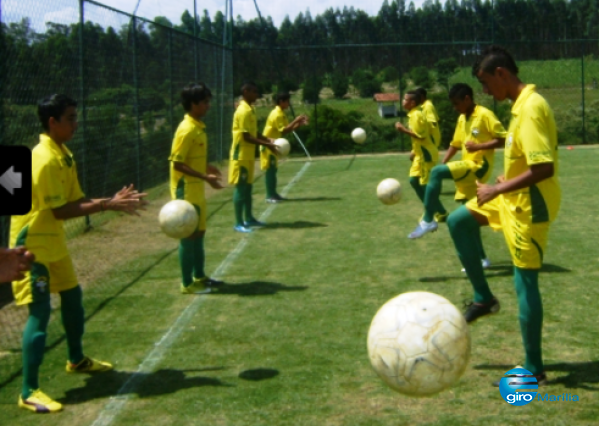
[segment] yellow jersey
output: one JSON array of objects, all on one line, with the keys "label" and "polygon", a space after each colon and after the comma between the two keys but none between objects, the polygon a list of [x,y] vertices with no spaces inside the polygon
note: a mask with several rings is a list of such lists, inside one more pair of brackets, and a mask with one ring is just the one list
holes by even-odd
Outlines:
[{"label": "yellow jersey", "polygon": [[255,110],[244,100],[241,101],[234,114],[232,131],[233,133],[233,140],[230,153],[230,160],[255,160],[255,144],[248,143],[244,139],[242,134],[247,133],[256,138],[258,133],[257,126],[257,120]]},{"label": "yellow jersey", "polygon": [[11,216],[10,243],[11,247],[25,245],[35,256],[40,263],[57,261],[68,256],[68,252],[63,221],[55,218],[52,210],[84,197],[78,180],[76,165],[71,152],[64,144],[59,145],[46,134],[41,134],[39,143],[32,149],[32,209],[28,214],[21,216]]},{"label": "yellow jersey", "polygon": [[504,173],[506,180],[514,178],[527,171],[534,164],[554,163],[554,172],[553,176],[529,187],[504,194],[507,205],[517,210],[530,211],[533,223],[551,222],[556,218],[561,200],[561,191],[557,177],[558,173],[558,149],[557,130],[553,112],[544,98],[536,92],[536,85],[527,85],[517,98],[511,110],[511,119],[506,139],[504,166]]},{"label": "yellow jersey", "polygon": [[409,129],[419,137],[417,138],[411,137],[412,146],[412,150],[417,158],[422,158],[422,160],[426,162],[437,161],[438,153],[437,147],[433,142],[430,135],[428,123],[422,111],[418,108],[414,108],[408,112],[409,122]]},{"label": "yellow jersey", "polygon": [[177,189],[182,189],[186,192],[192,191],[197,195],[204,196],[204,181],[200,178],[177,171],[174,167],[174,162],[180,162],[201,173],[206,175],[207,157],[207,148],[208,144],[205,129],[205,124],[186,114],[183,120],[179,125],[175,133],[169,158],[170,162],[170,183],[171,195],[173,199],[177,198]]},{"label": "yellow jersey", "polygon": [[441,136],[439,122],[439,117],[435,107],[431,101],[428,99],[421,104],[421,109],[428,123],[429,127],[429,132],[434,143],[438,148],[441,143]]}]

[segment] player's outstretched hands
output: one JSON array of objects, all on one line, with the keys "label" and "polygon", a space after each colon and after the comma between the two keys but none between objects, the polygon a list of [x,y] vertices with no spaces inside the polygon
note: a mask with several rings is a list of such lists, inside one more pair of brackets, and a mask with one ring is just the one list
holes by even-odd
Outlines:
[{"label": "player's outstretched hands", "polygon": [[116,193],[111,199],[107,200],[105,205],[107,209],[111,210],[124,212],[131,215],[139,216],[138,210],[145,210],[145,206],[149,204],[146,200],[142,199],[147,196],[147,193],[141,193],[135,189],[133,184],[123,187],[123,189]]},{"label": "player's outstretched hands", "polygon": [[207,171],[209,174],[216,175],[220,177],[222,177],[222,174],[220,170],[216,167],[210,164],[208,164],[207,167]]},{"label": "player's outstretched hands", "polygon": [[24,247],[19,247],[11,249],[5,248],[0,248],[0,282],[8,282],[24,278],[23,272],[24,272],[30,269],[33,262],[35,260],[35,256]]},{"label": "player's outstretched hands", "polygon": [[221,177],[219,172],[218,176],[217,174],[210,174],[206,175],[206,181],[212,188],[216,189],[220,189],[224,188],[224,187],[221,182]]},{"label": "player's outstretched hands", "polygon": [[479,207],[496,198],[499,194],[495,186],[493,185],[482,184],[477,181],[476,183],[477,187],[477,203]]},{"label": "player's outstretched hands", "polygon": [[404,131],[406,130],[403,124],[399,122],[396,122],[395,125],[395,129],[399,131]]}]

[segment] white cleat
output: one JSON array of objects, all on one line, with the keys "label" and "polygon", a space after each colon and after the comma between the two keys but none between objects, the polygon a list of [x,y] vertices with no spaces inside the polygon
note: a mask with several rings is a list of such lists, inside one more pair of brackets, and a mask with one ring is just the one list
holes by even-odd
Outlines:
[{"label": "white cleat", "polygon": [[[483,269],[487,269],[491,266],[491,262],[490,259],[486,258],[481,261]],[[466,272],[464,268],[463,269],[462,267],[461,272]]]},{"label": "white cleat", "polygon": [[436,221],[426,222],[422,220],[413,232],[408,235],[408,239],[415,239],[420,238],[427,233],[436,231],[438,229],[438,225]]}]

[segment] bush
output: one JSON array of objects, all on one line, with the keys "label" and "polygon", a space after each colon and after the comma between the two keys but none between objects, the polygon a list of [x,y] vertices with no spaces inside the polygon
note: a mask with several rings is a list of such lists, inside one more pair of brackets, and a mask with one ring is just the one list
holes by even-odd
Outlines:
[{"label": "bush", "polygon": [[392,66],[389,66],[385,68],[378,74],[383,82],[391,82],[399,80],[399,72],[396,68]]},{"label": "bush", "polygon": [[414,85],[418,87],[422,87],[427,89],[432,87],[433,83],[433,80],[431,76],[427,67],[423,66],[413,68],[410,72],[410,77],[412,80]]},{"label": "bush", "polygon": [[455,58],[449,58],[445,59],[441,59],[435,64],[435,68],[437,72],[437,78],[438,82],[449,90],[449,78],[459,70],[459,64]]},{"label": "bush", "polygon": [[319,98],[320,92],[323,86],[321,79],[315,76],[311,76],[306,80],[304,84],[302,100],[308,103],[315,104],[319,102]]},{"label": "bush", "polygon": [[282,80],[277,83],[277,92],[294,92],[298,90],[299,90],[299,85],[288,78],[284,77]]},{"label": "bush", "polygon": [[349,80],[346,75],[340,72],[336,72],[331,75],[330,80],[331,88],[333,92],[335,98],[342,98],[348,92],[349,86]]},{"label": "bush", "polygon": [[381,90],[381,86],[382,82],[369,70],[357,70],[352,77],[352,82],[355,88],[358,90],[360,97],[366,98],[371,97],[376,93],[379,93]]}]

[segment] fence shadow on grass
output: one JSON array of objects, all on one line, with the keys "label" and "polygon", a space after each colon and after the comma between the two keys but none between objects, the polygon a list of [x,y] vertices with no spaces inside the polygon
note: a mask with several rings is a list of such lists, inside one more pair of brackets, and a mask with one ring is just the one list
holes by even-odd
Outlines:
[{"label": "fence shadow on grass", "polygon": [[[514,265],[510,262],[500,262],[491,266],[485,270],[485,276],[488,278],[513,276],[513,271]],[[419,282],[442,282],[454,280],[462,280],[467,279],[466,273],[462,272],[460,274],[432,277],[423,277],[419,278]],[[571,269],[565,268],[555,264],[544,263],[540,271],[542,273],[562,273],[571,272]]]},{"label": "fence shadow on grass", "polygon": [[304,291],[310,287],[304,286],[288,286],[279,283],[260,281],[255,281],[247,283],[227,283],[214,289],[209,295],[228,295],[251,296],[260,296],[273,295],[283,291]]},{"label": "fence shadow on grass", "polygon": [[310,228],[327,227],[328,224],[316,222],[302,221],[296,221],[294,222],[269,222],[266,226],[261,229],[266,230],[281,229],[283,228],[288,229],[299,229]]},{"label": "fence shadow on grass", "polygon": [[218,386],[231,387],[235,385],[224,383],[216,378],[197,375],[193,373],[224,370],[224,367],[213,367],[202,369],[179,370],[171,369],[161,369],[151,373],[141,373],[121,371],[111,371],[104,373],[90,376],[85,379],[85,385],[78,388],[69,389],[60,401],[66,404],[79,404],[95,399],[135,394],[141,398],[171,394],[181,390],[206,386]]},{"label": "fence shadow on grass", "polygon": [[[571,389],[583,389],[591,391],[599,391],[599,361],[589,361],[587,362],[568,362],[545,364],[545,371],[548,372],[548,385],[562,385],[566,388]],[[476,365],[473,369],[480,370],[498,370],[498,379],[501,374],[514,368],[513,364],[507,365],[492,364],[488,365]]]}]

